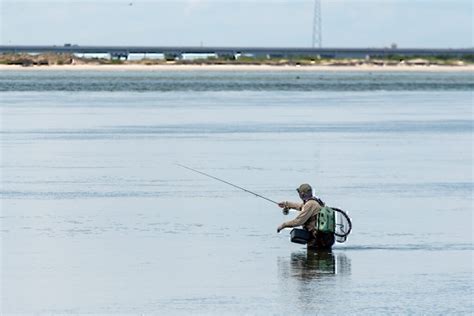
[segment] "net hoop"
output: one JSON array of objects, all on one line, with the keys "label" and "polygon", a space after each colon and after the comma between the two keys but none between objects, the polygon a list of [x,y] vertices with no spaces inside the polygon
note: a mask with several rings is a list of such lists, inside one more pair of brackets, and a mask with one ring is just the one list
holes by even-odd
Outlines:
[{"label": "net hoop", "polygon": [[334,233],[335,236],[340,237],[347,237],[350,233],[352,229],[352,223],[350,217],[342,210],[337,208],[331,207],[335,212],[338,212],[342,214],[347,222],[348,222],[349,228],[344,234],[339,234],[335,232]]}]

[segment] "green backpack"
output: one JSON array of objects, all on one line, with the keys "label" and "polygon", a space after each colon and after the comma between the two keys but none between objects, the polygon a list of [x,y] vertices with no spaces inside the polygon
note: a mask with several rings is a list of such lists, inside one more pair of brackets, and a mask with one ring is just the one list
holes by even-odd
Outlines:
[{"label": "green backpack", "polygon": [[335,231],[335,214],[334,210],[327,206],[324,206],[319,212],[317,218],[316,225],[316,229],[318,232],[329,233],[334,233]]}]

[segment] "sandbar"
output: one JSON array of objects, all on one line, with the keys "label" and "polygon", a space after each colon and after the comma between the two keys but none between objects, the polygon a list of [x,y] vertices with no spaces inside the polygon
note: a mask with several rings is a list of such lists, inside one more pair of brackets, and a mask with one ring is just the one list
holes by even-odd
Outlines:
[{"label": "sandbar", "polygon": [[322,72],[340,71],[345,72],[357,71],[364,72],[474,72],[474,65],[447,66],[437,65],[356,65],[258,65],[226,64],[212,65],[206,64],[202,65],[196,64],[164,64],[154,65],[132,64],[101,65],[97,64],[77,64],[75,65],[60,65],[30,66],[26,67],[19,65],[0,65],[0,71],[51,71],[49,70],[58,71],[299,71]]}]

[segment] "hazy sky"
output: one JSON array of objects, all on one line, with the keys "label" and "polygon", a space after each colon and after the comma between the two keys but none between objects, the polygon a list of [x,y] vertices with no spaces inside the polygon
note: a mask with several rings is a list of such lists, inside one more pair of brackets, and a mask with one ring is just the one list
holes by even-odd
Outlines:
[{"label": "hazy sky", "polygon": [[[165,46],[171,45],[196,46],[278,46],[307,47],[311,46],[314,0],[245,1],[229,0],[177,0],[173,1],[151,0],[84,0],[80,1],[60,0],[47,1],[33,0],[0,0],[0,43],[5,45],[28,44],[61,45],[65,43],[73,43],[81,45],[142,45]],[[396,42],[399,47],[473,47],[473,0],[322,0],[323,47],[384,47]]]}]

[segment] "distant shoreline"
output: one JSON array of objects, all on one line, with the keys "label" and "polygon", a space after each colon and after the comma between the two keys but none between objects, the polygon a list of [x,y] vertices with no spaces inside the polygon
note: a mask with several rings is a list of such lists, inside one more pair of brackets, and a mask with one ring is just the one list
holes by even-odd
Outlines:
[{"label": "distant shoreline", "polygon": [[129,64],[106,65],[90,64],[79,64],[75,65],[53,65],[29,66],[27,67],[19,65],[0,65],[0,71],[48,71],[52,70],[77,71],[304,71],[311,71],[320,72],[327,71],[338,71],[347,72],[345,71],[376,72],[474,72],[474,65],[462,65],[458,66],[448,65],[355,65],[246,65],[224,64],[216,64],[212,65],[208,64],[201,65],[197,64],[186,65],[180,64],[169,64],[151,65]]}]

